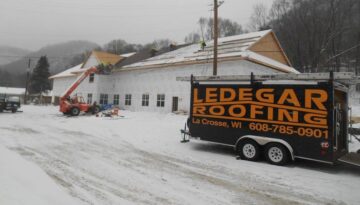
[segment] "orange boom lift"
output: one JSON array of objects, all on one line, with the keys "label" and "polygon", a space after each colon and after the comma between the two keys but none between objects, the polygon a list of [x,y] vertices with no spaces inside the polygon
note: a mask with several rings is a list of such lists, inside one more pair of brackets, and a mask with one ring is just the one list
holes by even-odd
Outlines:
[{"label": "orange boom lift", "polygon": [[60,112],[64,113],[65,115],[78,116],[81,112],[85,112],[87,113],[92,112],[96,113],[100,111],[100,107],[94,104],[94,105],[89,104],[84,101],[83,97],[79,96],[76,96],[70,97],[73,92],[82,82],[82,81],[90,75],[94,73],[98,73],[99,72],[97,68],[98,67],[91,67],[80,75],[77,79],[65,92],[60,99]]}]

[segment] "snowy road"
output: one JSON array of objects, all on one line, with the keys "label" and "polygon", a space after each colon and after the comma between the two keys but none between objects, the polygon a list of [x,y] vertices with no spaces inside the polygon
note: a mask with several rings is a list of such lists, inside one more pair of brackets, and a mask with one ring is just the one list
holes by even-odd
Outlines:
[{"label": "snowy road", "polygon": [[305,161],[296,162],[285,167],[269,165],[264,162],[254,163],[235,159],[235,154],[231,148],[224,146],[192,141],[186,144],[181,144],[179,130],[184,124],[186,116],[167,114],[121,112],[127,119],[112,120],[86,116],[67,118],[59,114],[56,107],[42,107],[26,106],[23,113],[0,113],[0,144],[19,154],[42,169],[69,194],[83,204],[251,204],[360,204],[360,169],[343,166],[334,167]]}]

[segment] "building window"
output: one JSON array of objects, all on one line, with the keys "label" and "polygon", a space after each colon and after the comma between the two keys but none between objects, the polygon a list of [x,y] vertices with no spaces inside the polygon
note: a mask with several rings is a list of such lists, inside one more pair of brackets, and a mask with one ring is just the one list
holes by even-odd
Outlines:
[{"label": "building window", "polygon": [[165,105],[165,94],[158,94],[157,97],[157,107],[164,107]]},{"label": "building window", "polygon": [[90,93],[88,93],[87,98],[87,104],[92,104],[92,94]]},{"label": "building window", "polygon": [[100,104],[105,105],[103,104],[108,104],[108,94],[100,94]]},{"label": "building window", "polygon": [[143,94],[142,97],[142,106],[149,106],[149,94]]},{"label": "building window", "polygon": [[125,105],[130,106],[131,104],[131,94],[126,94],[125,97]]},{"label": "building window", "polygon": [[119,105],[119,95],[114,95],[113,104],[115,105]]},{"label": "building window", "polygon": [[359,92],[360,90],[360,84],[356,84],[356,91]]},{"label": "building window", "polygon": [[93,73],[89,75],[89,83],[90,83],[94,82],[94,78],[95,74]]}]

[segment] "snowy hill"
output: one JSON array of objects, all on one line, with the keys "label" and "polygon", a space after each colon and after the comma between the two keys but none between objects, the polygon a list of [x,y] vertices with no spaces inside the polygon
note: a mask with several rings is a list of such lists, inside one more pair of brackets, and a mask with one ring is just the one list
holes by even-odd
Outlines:
[{"label": "snowy hill", "polygon": [[8,46],[0,46],[0,65],[3,65],[8,64],[12,62],[20,59],[30,53],[31,51],[19,48],[12,47]]},{"label": "snowy hill", "polygon": [[74,56],[94,49],[100,46],[92,42],[84,41],[71,41],[64,43],[47,46],[35,52],[28,53],[25,57],[21,59],[11,63],[2,66],[2,69],[14,74],[18,74],[25,73],[28,62],[30,56],[32,61],[31,67],[33,68],[35,66],[38,59],[37,57],[44,55],[46,55],[48,58],[50,66],[50,73],[57,73],[64,70],[70,65],[72,60]]}]

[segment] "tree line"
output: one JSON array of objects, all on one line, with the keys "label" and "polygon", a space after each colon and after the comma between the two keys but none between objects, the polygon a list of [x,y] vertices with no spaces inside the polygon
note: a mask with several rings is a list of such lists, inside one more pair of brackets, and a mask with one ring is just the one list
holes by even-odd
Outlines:
[{"label": "tree line", "polygon": [[301,72],[312,72],[343,71],[354,72],[359,75],[360,73],[360,0],[275,0],[271,8],[267,9],[264,5],[259,4],[254,7],[253,15],[251,17],[251,24],[253,29],[258,30],[267,29],[271,28],[275,32],[294,67]]}]

